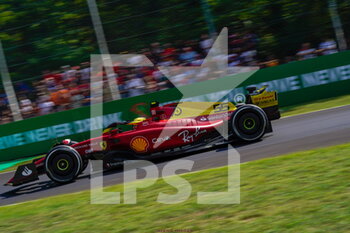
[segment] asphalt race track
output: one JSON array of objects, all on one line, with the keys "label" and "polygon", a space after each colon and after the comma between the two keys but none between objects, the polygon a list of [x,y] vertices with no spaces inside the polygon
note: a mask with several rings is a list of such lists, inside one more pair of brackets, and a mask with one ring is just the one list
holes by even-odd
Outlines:
[{"label": "asphalt race track", "polygon": [[[288,153],[350,142],[350,105],[346,106],[307,114],[284,118],[273,122],[274,133],[265,137],[262,141],[246,145],[238,145],[236,149],[238,150],[241,156],[241,162],[245,162]],[[69,193],[85,190],[90,188],[89,175],[82,175],[76,182],[65,185],[56,185],[48,179],[45,175],[40,177],[40,180],[31,184],[27,184],[17,187],[8,187],[2,186],[8,179],[14,175],[14,171],[9,173],[0,174],[0,205],[8,205],[28,201],[60,194]],[[187,156],[182,158],[195,161],[192,171],[222,166],[227,164],[227,151],[224,148]],[[114,171],[106,173],[104,177],[104,186],[111,185],[123,182],[123,175],[121,171]],[[166,164],[166,161],[161,161],[157,164],[160,168]]]}]

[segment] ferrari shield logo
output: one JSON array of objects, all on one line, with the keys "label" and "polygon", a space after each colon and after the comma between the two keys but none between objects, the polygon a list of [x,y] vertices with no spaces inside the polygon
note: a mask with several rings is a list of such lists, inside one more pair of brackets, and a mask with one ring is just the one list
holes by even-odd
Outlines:
[{"label": "ferrari shield logo", "polygon": [[100,147],[103,149],[101,150],[106,150],[107,148],[107,142],[106,141],[102,141],[101,143],[100,141]]}]

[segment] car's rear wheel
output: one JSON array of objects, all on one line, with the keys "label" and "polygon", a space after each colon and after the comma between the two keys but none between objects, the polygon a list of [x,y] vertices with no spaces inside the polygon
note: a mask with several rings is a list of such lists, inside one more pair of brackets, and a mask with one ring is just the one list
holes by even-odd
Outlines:
[{"label": "car's rear wheel", "polygon": [[83,167],[83,163],[82,159],[80,155],[74,148],[64,145],[60,145],[53,148],[47,155],[45,161],[45,166],[46,172],[49,178],[54,181],[58,183],[65,183],[72,182],[80,173]]},{"label": "car's rear wheel", "polygon": [[265,133],[268,122],[266,115],[262,109],[254,105],[244,105],[236,110],[232,116],[229,125],[232,132],[235,137],[243,141],[247,141],[249,142],[259,140]]}]

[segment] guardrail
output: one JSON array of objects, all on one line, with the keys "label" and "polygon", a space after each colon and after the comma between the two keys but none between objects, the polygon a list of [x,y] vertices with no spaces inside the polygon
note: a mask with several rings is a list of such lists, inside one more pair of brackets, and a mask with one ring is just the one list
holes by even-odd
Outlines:
[{"label": "guardrail", "polygon": [[[227,99],[233,101],[246,93],[245,88],[250,85],[260,85],[268,84],[270,88],[279,91],[280,106],[288,106],[325,98],[338,96],[350,93],[350,50],[340,53],[303,61],[294,62],[257,71],[232,91],[229,87],[233,87],[245,74],[240,74],[223,78],[185,86],[181,88],[182,92],[190,93],[187,100],[202,101],[208,101],[217,100],[222,93],[228,92]],[[132,119],[140,115],[147,114],[149,110],[149,102],[156,100],[162,103],[180,100],[182,96],[181,92],[175,88],[145,95],[104,103],[104,116],[90,119],[90,108],[86,107],[37,117],[0,126],[0,161],[11,160],[34,155],[44,153],[56,142],[66,138],[71,138],[78,141],[89,138],[90,123],[94,125],[96,129],[104,127],[113,121]]]}]

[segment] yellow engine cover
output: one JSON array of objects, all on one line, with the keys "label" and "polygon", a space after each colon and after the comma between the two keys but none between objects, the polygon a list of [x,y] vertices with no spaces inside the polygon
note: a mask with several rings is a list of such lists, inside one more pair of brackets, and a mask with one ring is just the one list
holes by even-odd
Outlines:
[{"label": "yellow engine cover", "polygon": [[171,118],[172,119],[179,119],[184,118],[201,116],[208,115],[223,113],[236,110],[236,106],[230,102],[180,102],[177,106]]}]

